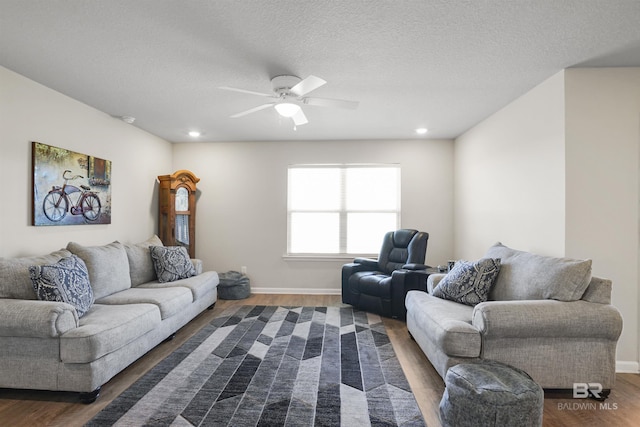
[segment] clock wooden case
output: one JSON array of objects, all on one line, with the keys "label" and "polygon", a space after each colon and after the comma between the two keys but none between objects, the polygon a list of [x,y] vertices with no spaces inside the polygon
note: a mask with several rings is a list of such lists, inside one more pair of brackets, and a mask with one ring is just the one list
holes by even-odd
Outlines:
[{"label": "clock wooden case", "polygon": [[188,251],[191,258],[195,258],[196,185],[200,180],[189,170],[178,170],[172,174],[159,176],[159,236],[165,246],[184,246]]}]

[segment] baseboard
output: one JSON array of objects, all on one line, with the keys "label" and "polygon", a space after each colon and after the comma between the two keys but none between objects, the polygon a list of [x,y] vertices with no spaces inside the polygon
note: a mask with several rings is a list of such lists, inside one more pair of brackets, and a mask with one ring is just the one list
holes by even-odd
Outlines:
[{"label": "baseboard", "polygon": [[616,361],[616,372],[619,373],[632,373],[636,374],[640,373],[640,365],[638,362],[634,361]]},{"label": "baseboard", "polygon": [[295,289],[289,288],[255,287],[251,286],[251,292],[257,294],[289,294],[312,295],[341,295],[341,289],[332,289],[310,288],[299,288]]}]

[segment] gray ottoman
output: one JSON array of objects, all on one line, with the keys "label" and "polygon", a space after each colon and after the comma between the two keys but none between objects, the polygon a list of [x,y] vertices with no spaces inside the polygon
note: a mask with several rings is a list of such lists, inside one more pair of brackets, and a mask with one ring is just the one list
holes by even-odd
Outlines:
[{"label": "gray ottoman", "polygon": [[524,371],[496,361],[482,360],[475,363],[460,364],[452,367],[447,371],[445,378],[446,389],[440,404],[440,419],[443,426],[460,427],[494,426],[507,427],[542,426],[543,400],[544,396],[542,388]]},{"label": "gray ottoman", "polygon": [[231,271],[219,274],[218,297],[225,300],[235,300],[247,298],[250,296],[250,282],[248,276],[236,271]]}]

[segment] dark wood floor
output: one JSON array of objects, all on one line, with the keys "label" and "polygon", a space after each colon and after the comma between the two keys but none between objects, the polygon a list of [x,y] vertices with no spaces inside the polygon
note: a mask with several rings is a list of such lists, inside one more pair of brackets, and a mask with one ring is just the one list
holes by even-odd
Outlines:
[{"label": "dark wood floor", "polygon": [[[341,306],[340,296],[278,295],[253,295],[248,299],[237,301],[218,301],[214,310],[206,311],[179,331],[175,339],[160,345],[104,385],[98,401],[90,405],[78,403],[77,394],[36,391],[0,390],[0,426],[81,426],[85,423],[148,370],[174,350],[224,309],[234,305],[280,305]],[[602,405],[595,401],[552,396],[545,396],[544,413],[544,427],[627,426],[640,426],[640,374],[618,374],[616,385],[607,401]],[[416,344],[408,335],[404,322],[385,318],[385,324],[391,341],[429,427],[439,427],[438,408],[444,389],[444,383]]]}]

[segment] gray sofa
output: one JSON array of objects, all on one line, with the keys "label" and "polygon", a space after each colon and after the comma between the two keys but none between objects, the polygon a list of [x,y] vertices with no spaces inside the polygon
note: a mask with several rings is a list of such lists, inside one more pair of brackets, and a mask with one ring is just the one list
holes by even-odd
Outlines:
[{"label": "gray sofa", "polygon": [[[611,305],[611,281],[591,276],[591,261],[547,257],[512,249],[498,243],[489,249],[482,260],[472,264],[476,266],[462,273],[454,268],[449,275],[430,275],[426,292],[410,291],[406,298],[408,330],[442,378],[451,366],[479,359],[493,359],[524,370],[544,389],[572,389],[575,383],[599,383],[605,391],[611,389],[615,381],[616,344],[622,329],[622,319],[618,310]],[[493,279],[483,282],[481,276],[490,277],[490,269],[477,267],[489,258],[499,270]],[[484,289],[486,301],[479,300],[469,285]]]},{"label": "gray sofa", "polygon": [[[157,266],[151,256],[151,248],[163,246],[156,235],[145,242],[125,245],[117,242],[102,246],[87,247],[72,242],[64,249],[42,256],[22,258],[0,258],[0,388],[32,389],[80,392],[82,400],[90,402],[96,399],[101,386],[140,357],[173,334],[204,310],[216,303],[218,278],[216,271],[202,272],[202,261],[189,259],[185,252],[188,273],[189,277],[166,282],[162,278],[172,280],[172,272],[162,270],[163,277],[159,278],[156,273]],[[86,311],[66,302],[38,300],[35,292],[30,266],[56,265],[63,259],[78,259],[83,259],[90,285],[88,305]]]}]

